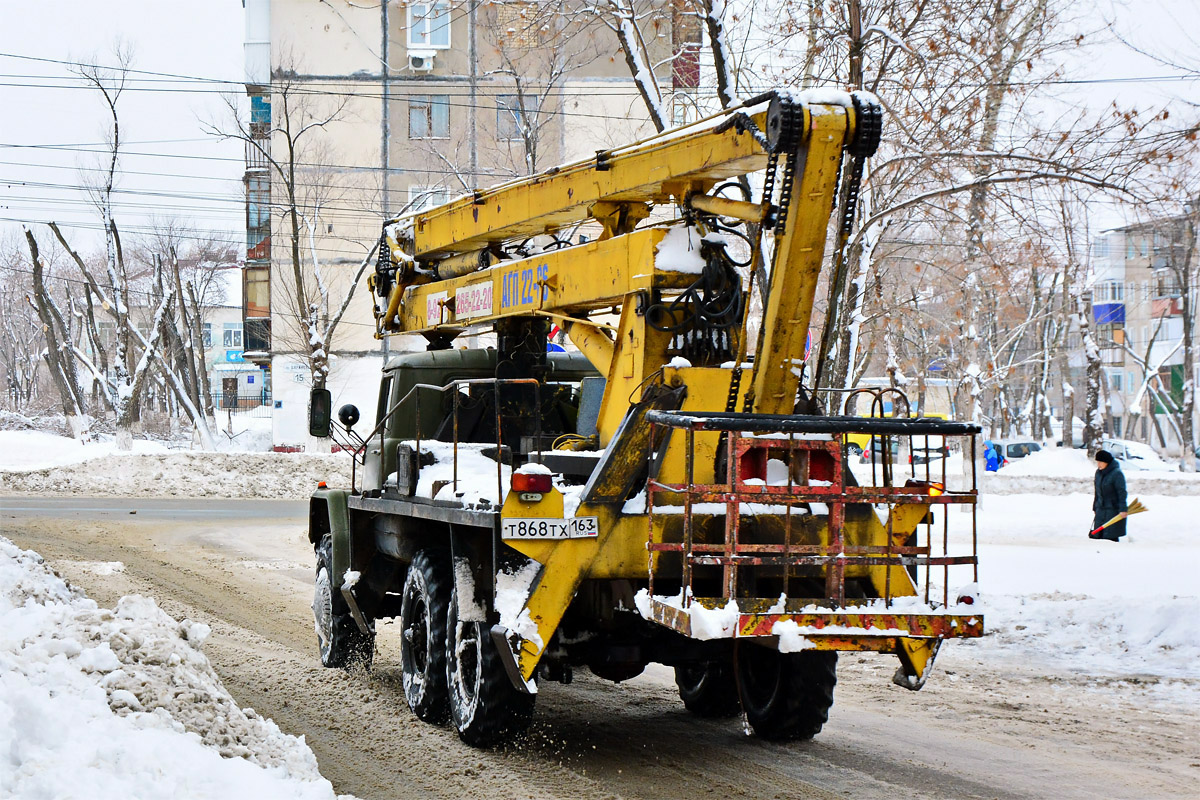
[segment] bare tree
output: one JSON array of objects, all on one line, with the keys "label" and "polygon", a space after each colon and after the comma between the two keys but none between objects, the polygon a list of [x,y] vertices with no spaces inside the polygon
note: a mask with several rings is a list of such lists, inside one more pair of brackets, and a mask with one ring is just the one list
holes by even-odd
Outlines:
[{"label": "bare tree", "polygon": [[596,60],[600,55],[592,37],[586,35],[588,21],[565,13],[559,7],[530,4],[496,5],[480,27],[485,43],[493,47],[499,62],[498,68],[484,75],[511,81],[512,92],[501,106],[498,95],[497,124],[507,130],[497,130],[497,145],[506,150],[504,140],[516,141],[519,157],[513,160],[514,174],[534,174],[542,168],[542,159],[549,134],[561,125],[561,91],[564,81],[579,69]]},{"label": "bare tree", "polygon": [[35,307],[43,328],[46,347],[43,353],[50,375],[58,394],[68,426],[74,438],[85,440],[90,439],[89,422],[85,401],[78,383],[71,343],[72,334],[69,327],[70,315],[64,316],[49,292],[45,280],[45,266],[37,243],[32,233],[26,227],[24,230],[30,253],[32,268],[32,296],[30,303]]},{"label": "bare tree", "polygon": [[[70,246],[56,224],[50,222],[50,227],[85,279],[85,290],[95,296],[99,305],[116,321],[124,319],[125,331],[138,351],[138,358],[127,383],[116,383],[114,405],[120,422],[122,409],[128,407],[128,397],[141,394],[144,388],[155,379],[153,367],[157,367],[158,375],[171,390],[191,421],[204,449],[215,449],[212,433],[205,417],[192,401],[185,381],[176,370],[176,366],[164,352],[163,345],[171,314],[176,305],[176,284],[172,277],[167,277],[162,258],[158,260],[151,278],[154,291],[152,295],[159,299],[146,334],[142,332],[128,313],[119,318],[115,303],[82,256]],[[122,449],[132,449],[131,428],[118,425],[118,442]],[[84,359],[83,352],[76,348],[75,354],[78,359]],[[120,443],[123,434],[131,438],[127,443]]]},{"label": "bare tree", "polygon": [[28,407],[35,398],[41,369],[44,340],[41,320],[28,301],[32,290],[31,271],[28,263],[22,256],[15,239],[4,238],[0,243],[0,373],[0,378],[5,384],[5,398],[10,409],[20,412]]},{"label": "bare tree", "polygon": [[321,134],[342,119],[349,99],[324,99],[310,91],[296,76],[295,66],[277,67],[272,87],[272,118],[268,136],[252,129],[251,122],[240,113],[237,96],[226,97],[230,120],[223,124],[208,124],[208,133],[221,138],[238,140],[265,162],[272,176],[271,207],[282,228],[286,244],[285,269],[273,283],[273,297],[286,296],[286,312],[280,316],[288,321],[293,345],[305,356],[314,388],[324,387],[330,371],[329,355],[335,332],[376,250],[374,244],[350,276],[343,292],[334,293],[333,274],[318,253],[317,238],[324,233],[323,215],[338,192],[333,170],[327,167],[333,158]]}]

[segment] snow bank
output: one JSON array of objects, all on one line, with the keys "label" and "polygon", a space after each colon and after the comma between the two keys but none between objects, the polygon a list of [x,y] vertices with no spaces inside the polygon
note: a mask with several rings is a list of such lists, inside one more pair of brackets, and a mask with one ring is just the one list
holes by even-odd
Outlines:
[{"label": "snow bank", "polygon": [[1088,457],[1086,451],[1069,448],[1045,448],[1020,459],[1012,461],[1002,469],[1003,475],[1018,476],[1070,477],[1091,478],[1095,471],[1095,465]]},{"label": "snow bank", "polygon": [[309,496],[321,480],[332,486],[349,486],[351,460],[348,454],[318,455],[314,454],[174,452],[162,455],[108,455],[81,463],[33,471],[0,471],[0,484],[4,492],[143,497],[201,497],[302,499]]},{"label": "snow bank", "polygon": [[223,452],[269,452],[273,449],[272,432],[273,420],[269,417],[250,417],[243,415],[218,416],[218,430],[214,432],[213,437],[219,450]]},{"label": "snow bank", "polygon": [[[95,441],[87,443],[71,438],[40,431],[1,430],[0,435],[0,470],[27,471],[80,463],[89,460],[113,455],[119,452],[114,437],[102,435]],[[133,454],[166,453],[170,451],[164,444],[135,438]]]},{"label": "snow bank", "polygon": [[115,610],[101,609],[50,571],[38,556],[0,537],[0,747],[4,768],[0,770],[0,796],[15,798],[89,797],[98,800],[131,798],[333,798],[332,786],[318,773],[315,757],[302,739],[282,733],[274,723],[236,705],[199,649],[210,630],[206,625],[186,620],[176,623],[151,600],[137,595],[122,598]]}]

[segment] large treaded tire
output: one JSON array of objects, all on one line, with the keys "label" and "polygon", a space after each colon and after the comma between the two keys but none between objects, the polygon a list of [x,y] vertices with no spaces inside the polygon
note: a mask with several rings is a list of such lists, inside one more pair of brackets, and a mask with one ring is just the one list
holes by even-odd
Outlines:
[{"label": "large treaded tire", "polygon": [[680,697],[689,712],[705,718],[726,718],[734,716],[741,710],[732,661],[719,662],[715,661],[675,667],[675,678]]},{"label": "large treaded tire", "polygon": [[314,622],[321,662],[325,667],[334,668],[370,667],[373,658],[375,638],[374,631],[364,634],[354,620],[344,599],[332,584],[332,544],[330,535],[325,535],[315,550],[317,560],[313,602]]},{"label": "large treaded tire", "polygon": [[739,643],[736,656],[739,693],[748,722],[758,736],[766,740],[781,741],[810,739],[817,735],[828,718],[836,682],[837,652],[811,650],[794,653],[781,653],[773,649],[750,643]]},{"label": "large treaded tire", "polygon": [[447,618],[446,667],[451,722],[464,742],[474,747],[484,748],[503,743],[524,732],[532,720],[535,696],[519,691],[509,679],[485,621],[460,621],[457,592],[452,592]]},{"label": "large treaded tire", "polygon": [[448,714],[448,707],[445,660],[446,616],[453,585],[448,555],[435,550],[422,550],[415,556],[408,569],[402,592],[400,621],[401,629],[401,668],[403,689],[408,706],[419,719],[436,724],[444,722]]}]

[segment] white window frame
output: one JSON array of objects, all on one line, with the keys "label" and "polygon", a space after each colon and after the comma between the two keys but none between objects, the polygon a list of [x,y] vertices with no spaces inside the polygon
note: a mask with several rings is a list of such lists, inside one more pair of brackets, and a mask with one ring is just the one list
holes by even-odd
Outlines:
[{"label": "white window frame", "polygon": [[[450,3],[443,0],[435,0],[431,2],[415,2],[409,3],[406,10],[407,41],[409,50],[445,50],[451,47],[452,20]],[[430,22],[444,18],[445,43],[431,42]]]},{"label": "white window frame", "polygon": [[[408,139],[413,140],[444,140],[449,139],[450,123],[449,119],[450,111],[449,95],[409,95]],[[413,136],[412,115],[415,109],[414,103],[425,108],[428,131],[428,136]],[[436,106],[445,106],[445,114],[446,128],[444,133],[439,134],[435,129]]]},{"label": "white window frame", "polygon": [[444,187],[434,186],[410,186],[408,190],[409,202],[407,213],[415,213],[434,206],[443,204],[452,199],[450,190]]},{"label": "white window frame", "polygon": [[238,323],[224,323],[223,330],[223,348],[230,349],[242,349],[243,346],[242,325]]}]

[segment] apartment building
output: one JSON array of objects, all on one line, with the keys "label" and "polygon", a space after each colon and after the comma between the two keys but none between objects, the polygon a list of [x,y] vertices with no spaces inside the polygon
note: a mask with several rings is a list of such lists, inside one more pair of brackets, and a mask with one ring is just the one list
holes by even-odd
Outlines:
[{"label": "apartment building", "polygon": [[[301,449],[309,444],[305,420],[310,379],[305,354],[308,334],[298,322],[294,261],[299,260],[310,282],[317,268],[334,306],[345,296],[354,273],[378,237],[382,221],[518,175],[531,174],[653,132],[614,35],[592,15],[567,13],[567,4],[469,0],[365,4],[339,0],[244,0],[246,24],[246,197],[247,257],[244,285],[244,358],[270,368],[274,405],[274,443],[277,449]],[[364,413],[363,425],[372,425],[374,382],[388,348],[424,349],[424,341],[375,341],[368,291],[361,284],[332,341],[329,386],[336,406],[353,401]],[[649,0],[644,7],[657,18],[649,44],[660,82],[684,98],[699,87],[699,26],[677,0]],[[294,243],[288,210],[293,192],[301,211],[299,247]],[[296,180],[289,186],[271,162],[286,162],[293,149]],[[306,131],[299,147],[281,128]],[[682,100],[674,117],[688,119]]]},{"label": "apartment building", "polygon": [[[1196,252],[1189,245],[1190,233],[1188,217],[1179,217],[1133,225],[1105,232],[1094,244],[1095,274],[1092,301],[1100,345],[1111,421],[1109,434],[1171,448],[1179,443],[1166,416],[1167,404],[1182,404],[1184,380],[1183,313],[1184,270],[1190,266],[1192,276],[1196,274]],[[1191,265],[1183,263],[1191,256]]]}]

